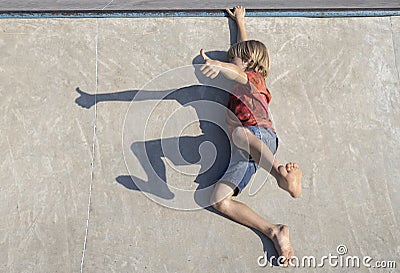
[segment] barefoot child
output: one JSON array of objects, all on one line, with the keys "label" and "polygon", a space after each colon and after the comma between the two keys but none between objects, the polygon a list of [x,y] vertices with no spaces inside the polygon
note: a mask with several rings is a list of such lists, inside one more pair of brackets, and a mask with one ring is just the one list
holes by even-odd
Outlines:
[{"label": "barefoot child", "polygon": [[[266,87],[264,78],[268,75],[270,63],[267,49],[263,43],[253,40],[248,40],[244,24],[245,9],[240,6],[236,6],[233,11],[226,9],[232,19],[236,21],[238,29],[237,43],[228,50],[228,63],[213,60],[206,56],[205,52],[201,49],[201,54],[206,63],[200,68],[204,75],[213,79],[221,73],[228,79],[236,82],[229,97],[227,116],[227,121],[232,140],[234,144],[231,163],[221,180],[216,185],[211,200],[214,208],[241,223],[256,229],[262,232],[273,241],[275,247],[279,254],[284,257],[283,265],[288,265],[289,260],[293,253],[289,237],[289,228],[285,225],[270,223],[244,204],[231,198],[240,193],[250,180],[251,176],[256,172],[258,165],[270,172],[275,178],[279,187],[286,191],[293,197],[299,197],[301,193],[301,181],[302,171],[296,163],[288,163],[284,166],[280,165],[274,156],[278,145],[278,139],[268,113],[268,105],[271,100],[271,95]],[[242,150],[252,157],[244,156]]]}]

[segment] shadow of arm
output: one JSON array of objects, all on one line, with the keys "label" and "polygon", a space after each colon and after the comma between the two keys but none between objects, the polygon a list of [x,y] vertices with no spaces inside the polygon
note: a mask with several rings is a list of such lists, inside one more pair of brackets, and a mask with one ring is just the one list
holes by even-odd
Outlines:
[{"label": "shadow of arm", "polygon": [[[89,109],[97,103],[102,102],[112,101],[129,102],[133,100],[141,101],[155,99],[175,99],[170,95],[175,90],[156,91],[134,90],[130,90],[118,92],[110,93],[90,94],[83,91],[77,86],[76,91],[80,95],[75,101],[78,105],[84,108]],[[139,94],[140,92],[140,96],[136,96]]]}]

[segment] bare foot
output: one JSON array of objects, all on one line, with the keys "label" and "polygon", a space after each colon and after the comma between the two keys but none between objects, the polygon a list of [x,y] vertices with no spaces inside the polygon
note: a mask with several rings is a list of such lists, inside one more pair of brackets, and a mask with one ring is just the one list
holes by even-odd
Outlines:
[{"label": "bare foot", "polygon": [[291,163],[287,163],[285,167],[281,165],[281,166],[278,167],[279,172],[282,176],[282,179],[279,179],[278,182],[279,187],[283,189],[289,193],[292,197],[296,198],[300,196],[302,191],[302,171],[300,167],[295,163],[289,162]]},{"label": "bare foot", "polygon": [[284,260],[279,260],[280,264],[281,265],[286,266],[290,265],[289,262],[293,256],[294,252],[292,247],[290,243],[289,233],[289,229],[287,225],[278,224],[277,226],[276,224],[276,229],[270,239],[274,242],[274,246],[279,255],[285,258]]}]

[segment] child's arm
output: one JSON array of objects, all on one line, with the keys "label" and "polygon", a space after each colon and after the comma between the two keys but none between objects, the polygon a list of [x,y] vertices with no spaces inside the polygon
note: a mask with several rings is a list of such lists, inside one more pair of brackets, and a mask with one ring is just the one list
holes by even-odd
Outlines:
[{"label": "child's arm", "polygon": [[217,77],[220,72],[229,80],[233,80],[239,83],[243,84],[247,84],[248,81],[247,74],[243,71],[235,64],[223,62],[211,59],[205,54],[204,49],[201,49],[200,53],[203,58],[205,62],[200,69],[203,74],[207,77],[213,79]]},{"label": "child's arm", "polygon": [[246,41],[248,40],[244,22],[245,12],[245,8],[241,6],[236,6],[235,5],[233,13],[230,9],[226,9],[227,12],[234,21],[236,21],[238,29],[237,36],[237,42]]}]

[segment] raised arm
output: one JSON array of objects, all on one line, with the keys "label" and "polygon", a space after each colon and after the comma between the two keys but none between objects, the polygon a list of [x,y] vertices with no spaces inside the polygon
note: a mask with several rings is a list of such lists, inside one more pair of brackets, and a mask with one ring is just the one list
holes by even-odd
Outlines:
[{"label": "raised arm", "polygon": [[233,12],[229,9],[226,9],[227,12],[234,21],[236,22],[238,30],[237,33],[237,42],[246,41],[248,40],[247,34],[246,32],[244,20],[245,14],[245,8],[242,6],[235,6]]},{"label": "raised arm", "polygon": [[235,81],[242,84],[247,84],[248,81],[246,73],[240,69],[237,65],[231,63],[223,62],[217,60],[213,60],[206,55],[203,48],[200,53],[203,58],[205,62],[200,69],[203,74],[207,77],[213,79],[217,77],[219,73],[222,73],[227,79]]}]

